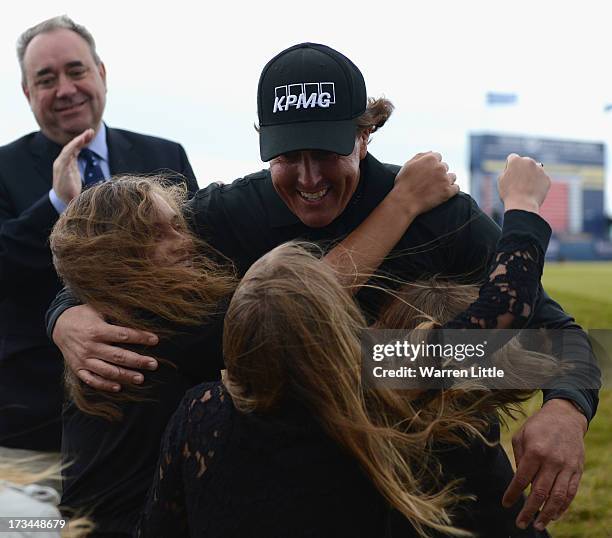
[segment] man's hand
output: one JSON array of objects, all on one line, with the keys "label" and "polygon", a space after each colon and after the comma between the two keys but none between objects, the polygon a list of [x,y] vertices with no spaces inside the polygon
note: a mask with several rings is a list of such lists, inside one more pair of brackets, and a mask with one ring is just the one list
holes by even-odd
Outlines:
[{"label": "man's hand", "polygon": [[448,172],[448,165],[442,161],[442,156],[436,152],[427,152],[418,154],[404,164],[395,179],[395,185],[390,195],[396,197],[400,202],[400,206],[413,215],[418,215],[428,211],[446,201],[459,192],[459,187],[455,185],[456,175]]},{"label": "man's hand", "polygon": [[53,189],[58,197],[67,204],[74,198],[79,195],[82,189],[82,179],[78,167],[78,158],[80,151],[90,143],[94,136],[94,129],[88,129],[65,145],[60,154],[54,162],[53,167]]},{"label": "man's hand", "polygon": [[516,521],[518,528],[526,528],[537,511],[541,508],[535,524],[536,529],[541,530],[553,519],[558,519],[569,506],[576,494],[583,471],[584,457],[584,438],[587,428],[587,418],[568,400],[554,399],[545,403],[542,408],[528,419],[523,426],[513,437],[512,442],[517,470],[515,476],[506,491],[502,502],[505,507],[512,506],[529,484],[532,484],[530,493]]},{"label": "man's hand", "polygon": [[148,332],[107,324],[94,309],[87,305],[80,305],[68,309],[58,318],[52,336],[55,343],[60,349],[68,366],[81,380],[95,389],[115,392],[121,389],[120,383],[133,383],[138,384],[143,382],[143,374],[126,368],[133,368],[153,370],[157,369],[157,361],[151,357],[146,357],[110,344],[115,343],[153,345],[157,344],[158,340],[157,336]]}]

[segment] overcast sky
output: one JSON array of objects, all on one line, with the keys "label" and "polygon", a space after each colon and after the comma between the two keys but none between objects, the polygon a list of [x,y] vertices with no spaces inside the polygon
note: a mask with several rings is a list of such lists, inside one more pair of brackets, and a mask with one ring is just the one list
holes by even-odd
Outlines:
[{"label": "overcast sky", "polygon": [[[257,82],[261,68],[275,54],[290,45],[308,40],[328,44],[351,58],[362,69],[370,96],[386,95],[397,106],[391,121],[374,138],[370,151],[381,160],[400,164],[419,151],[438,150],[457,173],[463,190],[468,190],[468,140],[470,132],[500,132],[612,143],[612,112],[604,113],[604,105],[612,102],[612,43],[608,2],[497,1],[345,2],[282,1],[228,2],[146,1],[31,1],[13,2],[0,19],[0,145],[37,128],[20,87],[14,42],[22,31],[48,17],[64,13],[91,29],[108,72],[108,91],[105,121],[110,125],[180,141],[186,149],[201,186],[213,180],[227,181],[266,166],[259,159],[257,136],[255,132]],[[518,105],[492,108],[484,105],[487,91],[518,93]],[[608,212],[612,206],[608,172]]]}]

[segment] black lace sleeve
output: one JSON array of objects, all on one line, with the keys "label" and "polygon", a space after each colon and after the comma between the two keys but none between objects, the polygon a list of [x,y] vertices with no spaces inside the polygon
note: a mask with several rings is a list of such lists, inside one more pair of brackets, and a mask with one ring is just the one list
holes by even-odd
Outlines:
[{"label": "black lace sleeve", "polygon": [[206,474],[218,449],[224,413],[220,412],[222,407],[226,407],[227,397],[222,383],[203,383],[188,392],[168,424],[162,443],[154,480],[137,529],[136,537],[169,537],[178,538],[190,536],[188,517],[188,500],[185,495],[190,485],[183,480],[198,481],[200,488],[206,480]]},{"label": "black lace sleeve", "polygon": [[486,282],[481,286],[478,299],[466,310],[444,325],[443,329],[462,329],[467,328],[490,329],[520,329],[526,325],[534,311],[538,298],[545,254],[551,232],[549,225],[541,217],[534,213],[520,210],[512,210],[505,213],[502,234]]}]

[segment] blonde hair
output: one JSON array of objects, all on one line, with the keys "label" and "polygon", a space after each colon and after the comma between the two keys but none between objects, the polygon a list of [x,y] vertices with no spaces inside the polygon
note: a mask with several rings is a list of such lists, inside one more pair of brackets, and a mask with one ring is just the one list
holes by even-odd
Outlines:
[{"label": "blonde hair", "polygon": [[[221,311],[220,301],[232,293],[236,284],[235,270],[227,259],[189,231],[181,210],[186,194],[185,186],[170,185],[163,176],[144,177],[134,176],[121,176],[87,189],[71,202],[52,230],[50,241],[54,264],[59,276],[81,301],[90,305],[111,323],[154,332],[162,336],[170,336],[180,331],[181,326],[197,326]],[[83,411],[110,419],[118,419],[122,414],[113,402],[143,399],[141,387],[130,387],[117,394],[96,392],[66,370],[66,384],[76,405]],[[158,264],[154,256],[157,241],[155,233],[158,217],[156,197],[166,202],[177,213],[174,225],[186,238],[187,264]]]},{"label": "blonde hair", "polygon": [[[20,460],[7,460],[0,458],[0,481],[4,481],[23,486],[35,484],[50,479],[54,480],[60,478],[61,464],[52,465],[41,471],[32,471],[31,464],[36,463],[39,458],[34,456]],[[89,518],[85,517],[77,517],[69,520],[67,526],[61,530],[61,538],[84,538],[91,533],[95,526]],[[0,491],[2,488],[2,484],[0,484]]]},{"label": "blonde hair", "polygon": [[276,248],[255,263],[246,274],[237,289],[226,314],[223,343],[227,372],[225,383],[238,409],[244,412],[271,412],[288,400],[300,402],[312,412],[327,433],[356,459],[383,496],[408,519],[423,537],[429,528],[462,537],[470,534],[452,526],[448,508],[457,500],[449,485],[438,491],[426,491],[422,485],[424,476],[414,470],[426,468],[422,464],[430,429],[410,432],[410,419],[413,409],[402,395],[392,391],[367,391],[361,386],[359,333],[365,326],[363,315],[347,291],[341,287],[332,269],[312,255],[304,245],[289,243]]},{"label": "blonde hair", "polygon": [[[432,429],[432,438],[437,441],[464,444],[469,437],[477,437],[487,442],[482,435],[494,419],[503,423],[524,413],[520,404],[533,396],[537,379],[543,384],[562,372],[565,367],[549,353],[551,349],[545,348],[545,353],[524,348],[515,336],[495,353],[494,364],[505,373],[504,385],[512,388],[492,390],[478,381],[462,380],[449,389],[422,391],[414,401],[415,425],[420,422],[420,428],[440,417],[445,417],[456,426],[449,428],[445,420]],[[478,299],[479,287],[474,285],[463,285],[435,278],[406,284],[392,297],[382,310],[373,328],[382,329],[398,329],[427,331],[438,328],[466,309]],[[530,379],[525,379],[524,372],[530,372]]]},{"label": "blonde hair", "polygon": [[[452,526],[452,507],[468,496],[459,496],[454,489],[455,483],[440,485],[440,468],[428,449],[432,443],[440,441],[466,444],[469,437],[477,437],[487,442],[483,434],[496,414],[516,412],[516,403],[528,397],[533,391],[441,390],[419,394],[382,388],[370,389],[362,385],[360,333],[366,326],[364,317],[348,291],[342,288],[332,269],[312,253],[314,246],[293,242],[278,247],[256,262],[246,274],[235,292],[226,315],[223,342],[227,373],[224,382],[238,409],[243,412],[273,412],[290,400],[306,406],[328,434],[355,458],[387,501],[407,518],[422,537],[433,530],[456,536],[470,536],[468,532]],[[377,327],[406,328],[438,326],[467,308],[478,296],[478,288],[429,281],[404,287],[382,315]],[[539,354],[528,354],[521,360],[529,361],[534,358],[548,365],[553,359]],[[515,343],[507,357],[516,360],[526,353]]]}]

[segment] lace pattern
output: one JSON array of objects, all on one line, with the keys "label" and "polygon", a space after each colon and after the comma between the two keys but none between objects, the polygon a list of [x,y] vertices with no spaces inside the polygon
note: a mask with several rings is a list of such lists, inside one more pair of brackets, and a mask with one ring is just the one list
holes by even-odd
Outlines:
[{"label": "lace pattern", "polygon": [[[137,535],[141,537],[150,536],[190,536],[190,529],[193,536],[231,536],[237,519],[243,515],[236,505],[257,514],[259,503],[271,503],[278,508],[278,514],[284,513],[283,507],[297,501],[287,491],[281,489],[266,491],[256,489],[248,493],[238,490],[250,498],[233,501],[227,485],[221,479],[210,482],[211,466],[218,465],[227,467],[237,463],[229,457],[226,462],[222,460],[227,444],[236,412],[222,384],[205,384],[189,392],[172,419],[165,436],[153,488],[148,499]],[[526,325],[535,308],[539,293],[544,254],[542,246],[527,234],[515,233],[502,237],[486,283],[482,286],[478,299],[463,313],[443,327],[451,329],[488,328],[519,328]],[[229,454],[235,457],[245,458],[251,463],[254,482],[263,483],[267,470],[256,453],[242,451]],[[261,535],[265,524],[274,522],[261,521],[262,528],[254,530],[253,535]],[[240,444],[240,434],[232,438],[233,445]],[[370,486],[362,484],[352,489],[361,491]],[[333,502],[334,494],[325,497]],[[216,491],[206,493],[208,486]],[[349,501],[335,499],[340,503]],[[305,505],[304,510],[313,509]],[[323,494],[324,487],[318,491]]]},{"label": "lace pattern", "polygon": [[515,329],[524,327],[533,313],[538,298],[544,254],[540,245],[536,244],[529,237],[501,238],[498,249],[486,283],[480,289],[478,299],[465,311],[443,326],[448,329],[464,329],[468,328],[485,329]]}]

